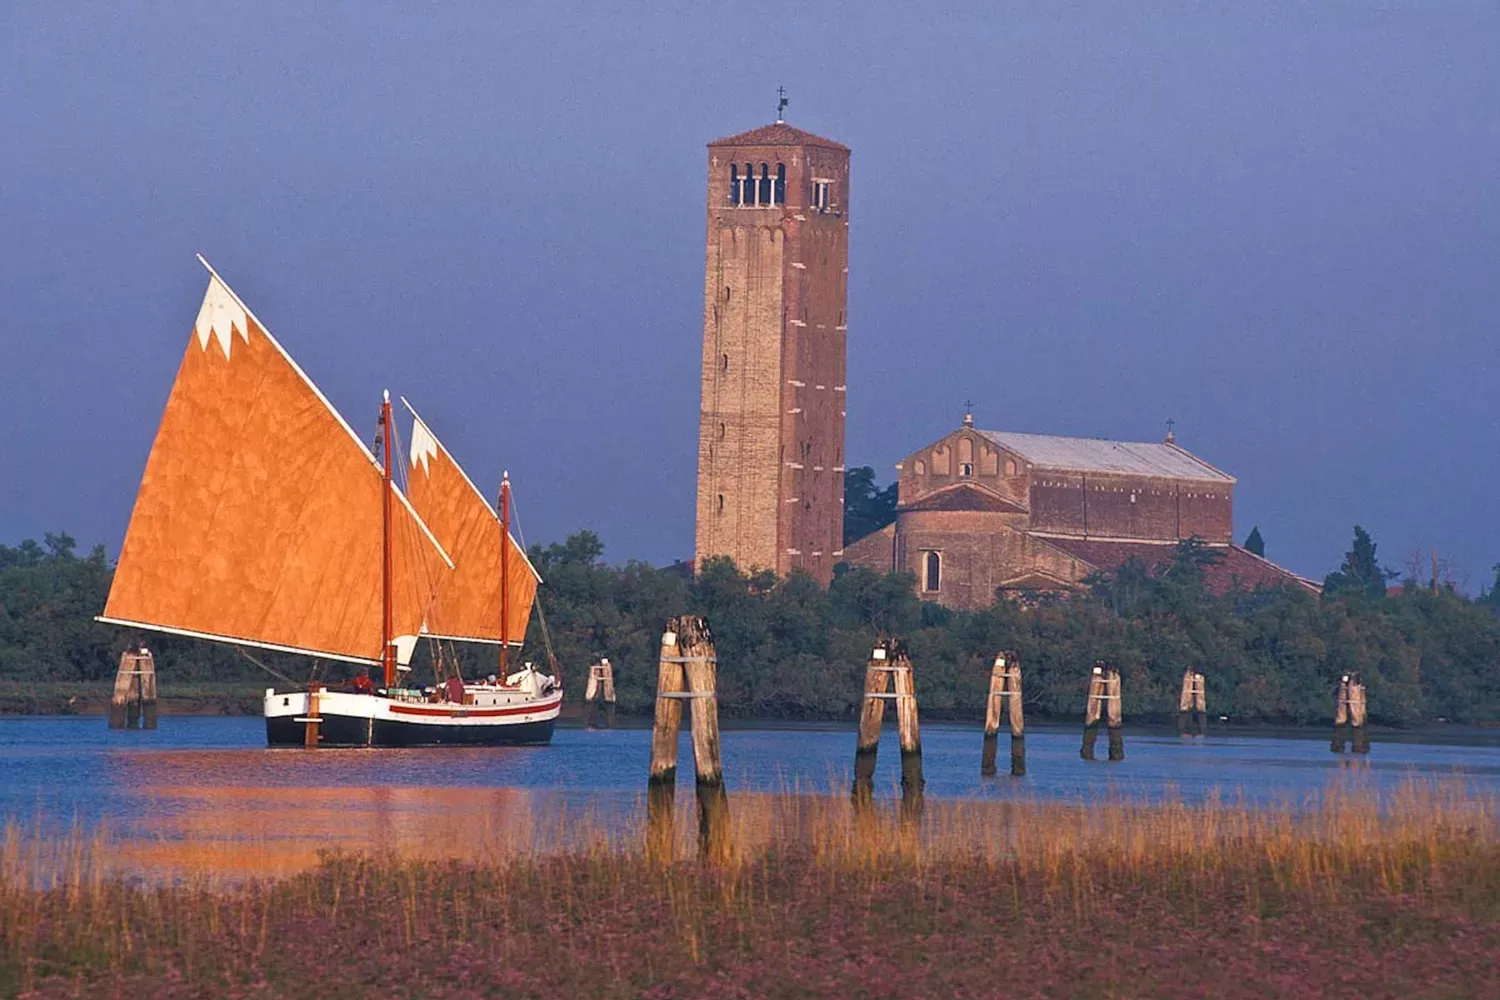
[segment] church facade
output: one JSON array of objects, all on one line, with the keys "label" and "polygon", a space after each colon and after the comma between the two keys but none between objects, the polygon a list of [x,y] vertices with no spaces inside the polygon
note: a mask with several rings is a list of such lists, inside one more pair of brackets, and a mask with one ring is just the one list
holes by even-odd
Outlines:
[{"label": "church facade", "polygon": [[848,545],[843,561],[879,572],[912,572],[920,597],[954,608],[971,609],[990,605],[998,595],[1074,590],[1092,573],[1112,571],[1134,557],[1153,570],[1172,560],[1180,540],[1197,537],[1219,557],[1207,571],[1207,583],[1215,590],[1277,586],[1317,587],[1232,542],[1235,478],[1177,445],[1171,434],[1161,443],[1128,442],[980,430],[967,417],[963,426],[898,463],[898,508],[895,522]]},{"label": "church facade", "polygon": [[714,556],[729,556],[744,570],[804,571],[826,585],[842,553],[849,207],[849,148],[781,122],[714,141],[708,145],[707,226],[694,565]]}]

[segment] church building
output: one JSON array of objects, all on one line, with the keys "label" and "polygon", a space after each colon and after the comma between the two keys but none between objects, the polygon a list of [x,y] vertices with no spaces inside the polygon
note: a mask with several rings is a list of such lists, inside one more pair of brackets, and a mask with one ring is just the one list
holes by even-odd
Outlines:
[{"label": "church building", "polygon": [[707,167],[707,231],[696,512],[695,565],[713,556],[729,556],[744,570],[804,571],[826,585],[842,553],[849,207],[849,148],[778,120],[774,123],[709,143]]},{"label": "church building", "polygon": [[1315,591],[1316,586],[1233,543],[1234,478],[1176,444],[1171,432],[1162,443],[1126,442],[976,429],[968,416],[961,427],[899,462],[897,517],[895,522],[848,545],[842,561],[879,572],[912,572],[920,597],[954,608],[973,609],[989,605],[999,595],[1077,590],[1092,573],[1114,571],[1132,557],[1154,570],[1172,561],[1179,541],[1197,536],[1220,557],[1205,573],[1211,589],[1293,586]]}]

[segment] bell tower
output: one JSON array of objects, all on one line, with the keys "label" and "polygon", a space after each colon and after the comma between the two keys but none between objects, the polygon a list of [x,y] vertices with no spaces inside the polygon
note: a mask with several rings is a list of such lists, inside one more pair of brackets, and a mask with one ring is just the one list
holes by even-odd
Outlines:
[{"label": "bell tower", "polygon": [[825,585],[842,555],[850,149],[780,122],[714,141],[708,145],[707,240],[696,520],[696,564],[712,556],[727,555],[743,570],[775,570],[780,576],[800,568]]}]

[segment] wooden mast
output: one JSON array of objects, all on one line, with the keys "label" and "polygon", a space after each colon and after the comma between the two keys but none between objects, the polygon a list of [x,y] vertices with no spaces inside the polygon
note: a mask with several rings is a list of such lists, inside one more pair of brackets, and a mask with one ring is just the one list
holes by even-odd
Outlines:
[{"label": "wooden mast", "polygon": [[509,552],[510,487],[507,470],[503,475],[500,496],[501,520],[501,572],[500,576],[501,596],[501,619],[499,660],[500,678],[503,683],[509,672],[508,665],[508,631],[509,599],[508,574]]},{"label": "wooden mast", "polygon": [[383,457],[382,466],[383,489],[382,498],[382,660],[385,687],[388,691],[394,684],[396,667],[393,643],[393,570],[392,549],[393,495],[391,436],[393,424],[389,392],[385,391],[383,398],[380,420]]}]

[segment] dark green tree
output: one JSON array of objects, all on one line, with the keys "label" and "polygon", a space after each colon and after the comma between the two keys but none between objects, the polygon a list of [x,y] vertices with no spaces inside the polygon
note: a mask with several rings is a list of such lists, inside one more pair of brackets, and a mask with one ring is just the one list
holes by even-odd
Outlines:
[{"label": "dark green tree", "polygon": [[1496,564],[1493,568],[1495,573],[1495,579],[1490,588],[1481,594],[1478,603],[1489,607],[1495,614],[1500,615],[1500,564]]},{"label": "dark green tree", "polygon": [[1243,548],[1257,556],[1264,558],[1265,552],[1264,542],[1261,534],[1257,526],[1253,526],[1251,531],[1244,541]]},{"label": "dark green tree", "polygon": [[1394,571],[1381,567],[1377,560],[1377,546],[1362,526],[1356,525],[1354,529],[1354,539],[1350,550],[1346,553],[1340,569],[1325,578],[1324,591],[1326,597],[1335,598],[1341,595],[1358,594],[1373,599],[1384,597],[1388,581],[1397,575]]},{"label": "dark green tree", "polygon": [[848,544],[895,521],[898,489],[896,482],[882,488],[876,486],[874,469],[867,466],[848,469],[845,473],[845,489],[844,544]]}]

